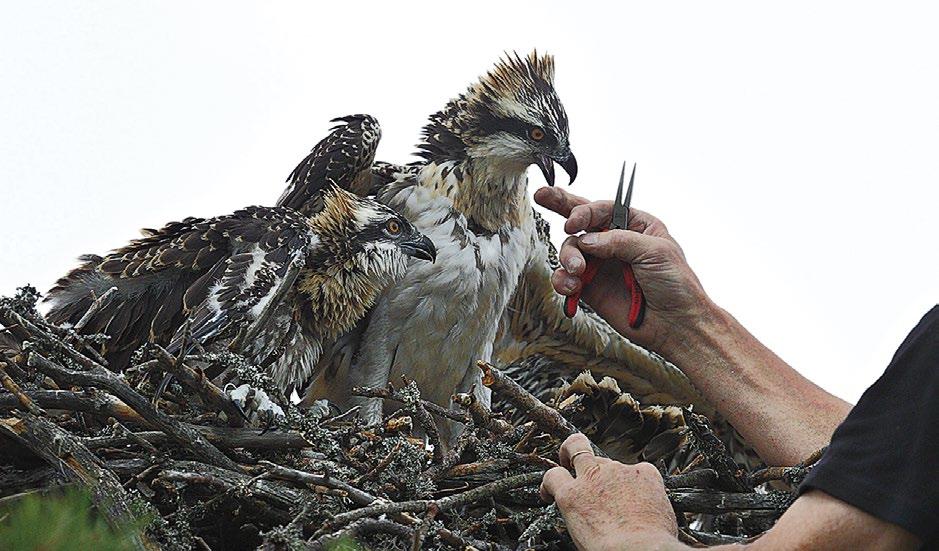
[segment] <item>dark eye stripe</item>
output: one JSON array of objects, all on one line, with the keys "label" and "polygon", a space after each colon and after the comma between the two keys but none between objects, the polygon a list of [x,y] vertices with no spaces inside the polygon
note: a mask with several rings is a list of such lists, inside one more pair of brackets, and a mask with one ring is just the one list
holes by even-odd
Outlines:
[{"label": "dark eye stripe", "polygon": [[[480,118],[479,127],[487,134],[494,134],[500,132],[507,132],[526,140],[531,140],[530,132],[533,127],[530,123],[518,119],[498,116],[490,112],[484,112]],[[544,130],[545,136],[539,143],[544,144],[550,147],[557,145],[557,138],[544,124],[540,127]]]}]

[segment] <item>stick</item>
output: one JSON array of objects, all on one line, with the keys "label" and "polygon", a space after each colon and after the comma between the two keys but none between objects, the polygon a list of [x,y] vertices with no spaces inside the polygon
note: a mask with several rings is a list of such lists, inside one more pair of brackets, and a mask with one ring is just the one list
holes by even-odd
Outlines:
[{"label": "stick", "polygon": [[306,491],[297,489],[277,481],[265,480],[242,473],[194,461],[172,461],[167,464],[158,476],[160,478],[185,482],[216,485],[231,490],[239,490],[268,502],[277,508],[289,512],[294,506],[304,504],[308,498]]},{"label": "stick", "polygon": [[478,440],[474,434],[466,429],[460,436],[455,446],[450,450],[439,464],[433,465],[425,470],[423,474],[434,480],[436,480],[449,471],[453,466],[457,464],[468,446],[477,443]]},{"label": "stick", "polygon": [[422,549],[423,543],[428,531],[436,516],[440,511],[436,504],[431,504],[424,518],[420,523],[417,530],[415,531],[411,547],[411,551],[419,551]]},{"label": "stick", "polygon": [[[548,406],[517,383],[492,365],[484,361],[480,361],[476,363],[483,373],[483,384],[502,396],[522,411],[545,431],[562,441],[579,430],[566,419],[555,409]],[[608,457],[605,453],[591,442],[594,453],[599,457]]]},{"label": "stick", "polygon": [[401,502],[381,503],[339,514],[325,524],[316,534],[320,534],[340,527],[362,518],[376,516],[384,514],[408,512],[427,512],[432,504],[439,508],[440,512],[445,512],[451,509],[500,494],[510,490],[540,483],[544,472],[531,472],[505,478],[473,489],[436,500],[417,500]]},{"label": "stick", "polygon": [[699,469],[684,473],[665,477],[664,480],[665,487],[670,489],[711,487],[717,481],[717,473],[712,469]]},{"label": "stick", "polygon": [[263,468],[270,478],[286,480],[305,485],[315,485],[344,491],[353,502],[359,505],[365,506],[374,503],[378,498],[343,481],[327,475],[319,475],[282,466],[263,460],[258,462],[259,466]]},{"label": "stick", "polygon": [[0,382],[4,388],[16,398],[21,408],[37,416],[42,416],[46,413],[38,406],[24,393],[16,382],[10,377],[6,371],[6,362],[0,361]]},{"label": "stick", "polygon": [[[79,392],[63,390],[31,390],[22,392],[27,397],[42,408],[57,410],[66,410],[93,414],[105,417],[113,417],[123,422],[131,422],[149,426],[149,423],[136,412],[118,399],[104,392],[97,392],[90,390]],[[15,396],[0,394],[0,409],[13,409],[19,407],[19,403]]]},{"label": "stick", "polygon": [[[395,401],[401,403],[406,403],[407,399],[393,388],[384,388],[354,387],[351,393],[356,396],[378,398]],[[429,401],[421,399],[421,402],[427,411],[435,415],[465,424],[469,423],[470,419],[468,415],[462,412],[448,409]]]},{"label": "stick", "polygon": [[137,530],[143,521],[134,514],[129,496],[113,473],[101,465],[98,459],[74,436],[44,418],[25,411],[19,419],[13,418],[0,421],[0,431],[10,436],[38,455],[54,468],[61,469],[69,479],[79,481],[91,490],[93,501],[112,526],[119,531],[132,527],[136,527],[129,535],[135,547],[141,550],[158,549],[158,546]]},{"label": "stick", "polygon": [[98,365],[87,371],[78,371],[67,369],[52,362],[40,354],[34,352],[29,354],[28,365],[45,373],[61,383],[103,388],[113,393],[155,427],[165,432],[178,443],[188,448],[200,457],[205,457],[211,464],[233,470],[237,470],[241,468],[210,443],[197,431],[155,409],[147,399],[132,389],[114,373]]},{"label": "stick", "polygon": [[815,451],[799,464],[791,467],[777,466],[769,467],[750,473],[748,479],[749,484],[753,487],[770,481],[781,480],[794,487],[798,487],[807,475],[810,467],[818,461],[827,449],[827,445]]},{"label": "stick", "polygon": [[117,286],[112,286],[99,297],[95,299],[73,328],[76,333],[80,332],[100,309],[109,302],[111,298],[115,295],[118,290]]},{"label": "stick", "polygon": [[[183,424],[193,430],[197,431],[211,443],[217,446],[229,449],[240,448],[266,450],[297,449],[309,448],[310,444],[298,432],[287,432],[279,431],[262,433],[259,429],[218,427]],[[162,444],[174,441],[171,437],[160,431],[135,432],[133,438],[125,435],[86,438],[85,443],[89,448],[96,449],[129,445],[137,438],[144,440],[152,444]]]},{"label": "stick", "polygon": [[390,452],[373,468],[358,477],[353,481],[355,484],[359,484],[363,481],[370,480],[378,476],[381,472],[385,470],[388,466],[398,454],[405,442],[405,440],[400,440]]},{"label": "stick", "polygon": [[458,404],[465,408],[469,413],[476,425],[485,428],[496,435],[501,435],[513,429],[512,425],[504,420],[497,417],[471,393],[458,393],[453,396],[454,403]]},{"label": "stick", "polygon": [[685,410],[684,415],[685,420],[693,435],[699,452],[705,455],[711,468],[716,471],[718,484],[723,489],[738,492],[747,492],[752,488],[747,485],[746,472],[730,455],[723,443],[711,430],[706,418]]},{"label": "stick", "polygon": [[795,499],[795,495],[790,492],[782,491],[773,491],[765,494],[753,493],[719,492],[704,490],[687,490],[667,490],[668,497],[677,512],[720,514],[736,511],[765,511],[776,512],[781,515]]},{"label": "stick", "polygon": [[13,330],[17,337],[23,340],[32,339],[40,339],[52,346],[56,351],[62,353],[86,369],[92,369],[101,365],[80,353],[50,332],[39,327],[16,312],[8,306],[0,305],[0,323]]},{"label": "stick", "polygon": [[235,404],[228,395],[224,393],[221,389],[209,380],[201,370],[198,371],[189,367],[169,354],[166,350],[157,345],[153,345],[151,349],[155,359],[166,372],[175,376],[180,382],[200,395],[205,403],[216,410],[223,411],[226,415],[230,424],[234,426],[242,426],[246,418],[244,411]]},{"label": "stick", "polygon": [[443,450],[438,429],[433,419],[420,398],[420,392],[415,381],[410,381],[405,388],[400,391],[405,400],[405,404],[412,412],[416,420],[426,434],[433,449],[432,463],[439,464],[443,462]]},{"label": "stick", "polygon": [[[132,423],[147,427],[154,426],[124,403],[106,392],[50,390],[23,391],[24,396],[40,406],[49,409],[89,413],[105,417],[112,417],[124,423]],[[263,432],[259,429],[204,426],[181,423],[185,426],[202,434],[212,444],[226,448],[275,449],[300,449],[310,447],[310,443],[298,432],[290,431],[273,431]],[[127,435],[105,436],[84,438],[84,444],[91,449],[126,446],[133,443],[135,439]],[[162,444],[173,440],[169,435],[160,431],[135,432],[134,435],[153,444]],[[0,394],[0,410],[19,408],[19,402],[14,395]]]},{"label": "stick", "polygon": [[357,539],[372,533],[388,533],[403,538],[412,538],[414,531],[410,528],[389,520],[369,519],[362,519],[352,524],[343,530],[330,534],[324,535],[307,543],[307,550],[318,551],[330,549],[339,549],[344,548],[338,543],[348,538]]},{"label": "stick", "polygon": [[470,538],[458,532],[444,528],[441,528],[436,531],[438,537],[442,541],[460,550],[466,550],[474,548],[483,551],[511,551],[510,548],[496,543],[485,542]]}]

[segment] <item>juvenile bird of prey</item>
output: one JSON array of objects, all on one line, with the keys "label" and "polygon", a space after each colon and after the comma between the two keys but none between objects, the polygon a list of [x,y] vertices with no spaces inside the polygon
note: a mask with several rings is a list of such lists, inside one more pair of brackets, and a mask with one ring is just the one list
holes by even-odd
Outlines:
[{"label": "juvenile bird of prey", "polygon": [[[481,383],[476,361],[494,358],[505,364],[533,354],[547,354],[553,362],[566,363],[572,378],[590,361],[595,372],[627,380],[623,388],[649,403],[689,403],[697,395],[680,372],[656,356],[628,342],[594,314],[583,309],[571,321],[562,314],[561,300],[551,289],[551,247],[529,201],[526,168],[535,163],[550,185],[554,183],[554,162],[560,164],[573,180],[578,168],[568,142],[568,118],[554,87],[554,58],[533,53],[525,58],[510,56],[431,117],[418,150],[423,162],[413,166],[375,165],[372,194],[407,217],[438,246],[437,263],[411,263],[405,276],[386,290],[357,332],[344,339],[336,356],[345,360],[332,363],[311,389],[308,399],[325,397],[342,405],[363,404],[363,413],[371,420],[381,415],[381,402],[350,397],[351,386],[381,386],[404,375],[417,381],[425,398],[447,405],[453,392],[473,390],[484,404],[490,404],[489,391]],[[293,192],[315,194],[315,189],[300,186]]]},{"label": "juvenile bird of prey", "polygon": [[337,123],[326,137],[316,144],[309,155],[295,168],[288,178],[289,185],[278,201],[276,205],[291,208],[305,214],[316,208],[315,201],[310,200],[317,197],[317,190],[330,183],[338,185],[360,195],[367,195],[371,185],[370,169],[373,164],[378,143],[381,137],[381,129],[376,119],[369,115],[357,114],[334,119],[330,122]]},{"label": "juvenile bird of prey", "polygon": [[81,330],[85,333],[102,333],[111,337],[100,349],[112,369],[124,369],[134,350],[147,341],[167,345],[172,353],[189,342],[209,346],[258,323],[257,339],[244,345],[257,364],[285,345],[287,351],[272,362],[271,376],[285,393],[314,375],[322,343],[348,331],[374,303],[383,288],[404,274],[408,256],[432,261],[436,253],[433,244],[408,221],[387,206],[327,184],[317,196],[318,209],[306,216],[287,208],[252,207],[212,219],[189,218],[153,231],[104,257],[84,256],[84,264],[59,280],[48,296],[52,304],[49,319],[58,323],[76,323],[95,298],[113,286],[118,292]]}]

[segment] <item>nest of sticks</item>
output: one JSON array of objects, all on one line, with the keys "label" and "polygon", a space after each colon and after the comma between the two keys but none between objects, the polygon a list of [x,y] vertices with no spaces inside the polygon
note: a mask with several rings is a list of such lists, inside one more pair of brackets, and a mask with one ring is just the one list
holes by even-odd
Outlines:
[{"label": "nest of sticks", "polygon": [[[94,338],[49,323],[34,309],[39,294],[27,286],[15,297],[0,299],[0,507],[8,507],[24,497],[80,485],[90,493],[96,513],[114,527],[135,526],[128,536],[129,548],[146,549],[464,549],[573,549],[557,509],[540,501],[537,489],[544,471],[554,466],[560,441],[576,430],[588,430],[573,409],[547,405],[492,365],[479,363],[497,406],[491,411],[467,394],[457,394],[453,410],[422,399],[416,383],[405,381],[385,388],[357,389],[359,395],[385,398],[401,407],[378,424],[364,424],[353,410],[339,413],[323,408],[302,410],[284,400],[285,419],[261,428],[244,422],[223,390],[193,365],[222,367],[259,386],[269,385],[262,370],[234,354],[173,357],[157,346],[144,347],[123,374],[112,371],[94,351]],[[668,429],[681,437],[675,452],[656,455],[686,543],[701,545],[747,541],[767,530],[795,499],[795,490],[816,456],[800,465],[749,470],[737,463],[704,418],[684,409],[683,424]],[[441,447],[436,424],[440,418],[459,422],[465,427],[454,447]],[[153,404],[154,381],[170,371],[180,381]]]}]

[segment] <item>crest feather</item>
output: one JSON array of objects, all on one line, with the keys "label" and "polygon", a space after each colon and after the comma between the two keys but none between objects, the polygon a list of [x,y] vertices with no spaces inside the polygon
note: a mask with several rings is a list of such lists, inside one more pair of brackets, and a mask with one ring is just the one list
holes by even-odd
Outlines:
[{"label": "crest feather", "polygon": [[463,94],[453,99],[440,111],[431,115],[429,123],[423,129],[423,142],[418,145],[418,155],[430,161],[467,158],[467,147],[499,129],[498,119],[518,119],[553,130],[560,144],[567,144],[568,120],[554,87],[554,56],[533,51],[523,58],[517,52],[506,53],[489,72],[482,76]]},{"label": "crest feather", "polygon": [[554,75],[554,57],[548,54],[539,55],[536,49],[523,59],[517,52],[507,53],[499,61],[493,69],[480,78],[478,85],[485,91],[493,95],[514,95],[520,90],[528,89],[533,92],[543,92],[553,87]]}]

